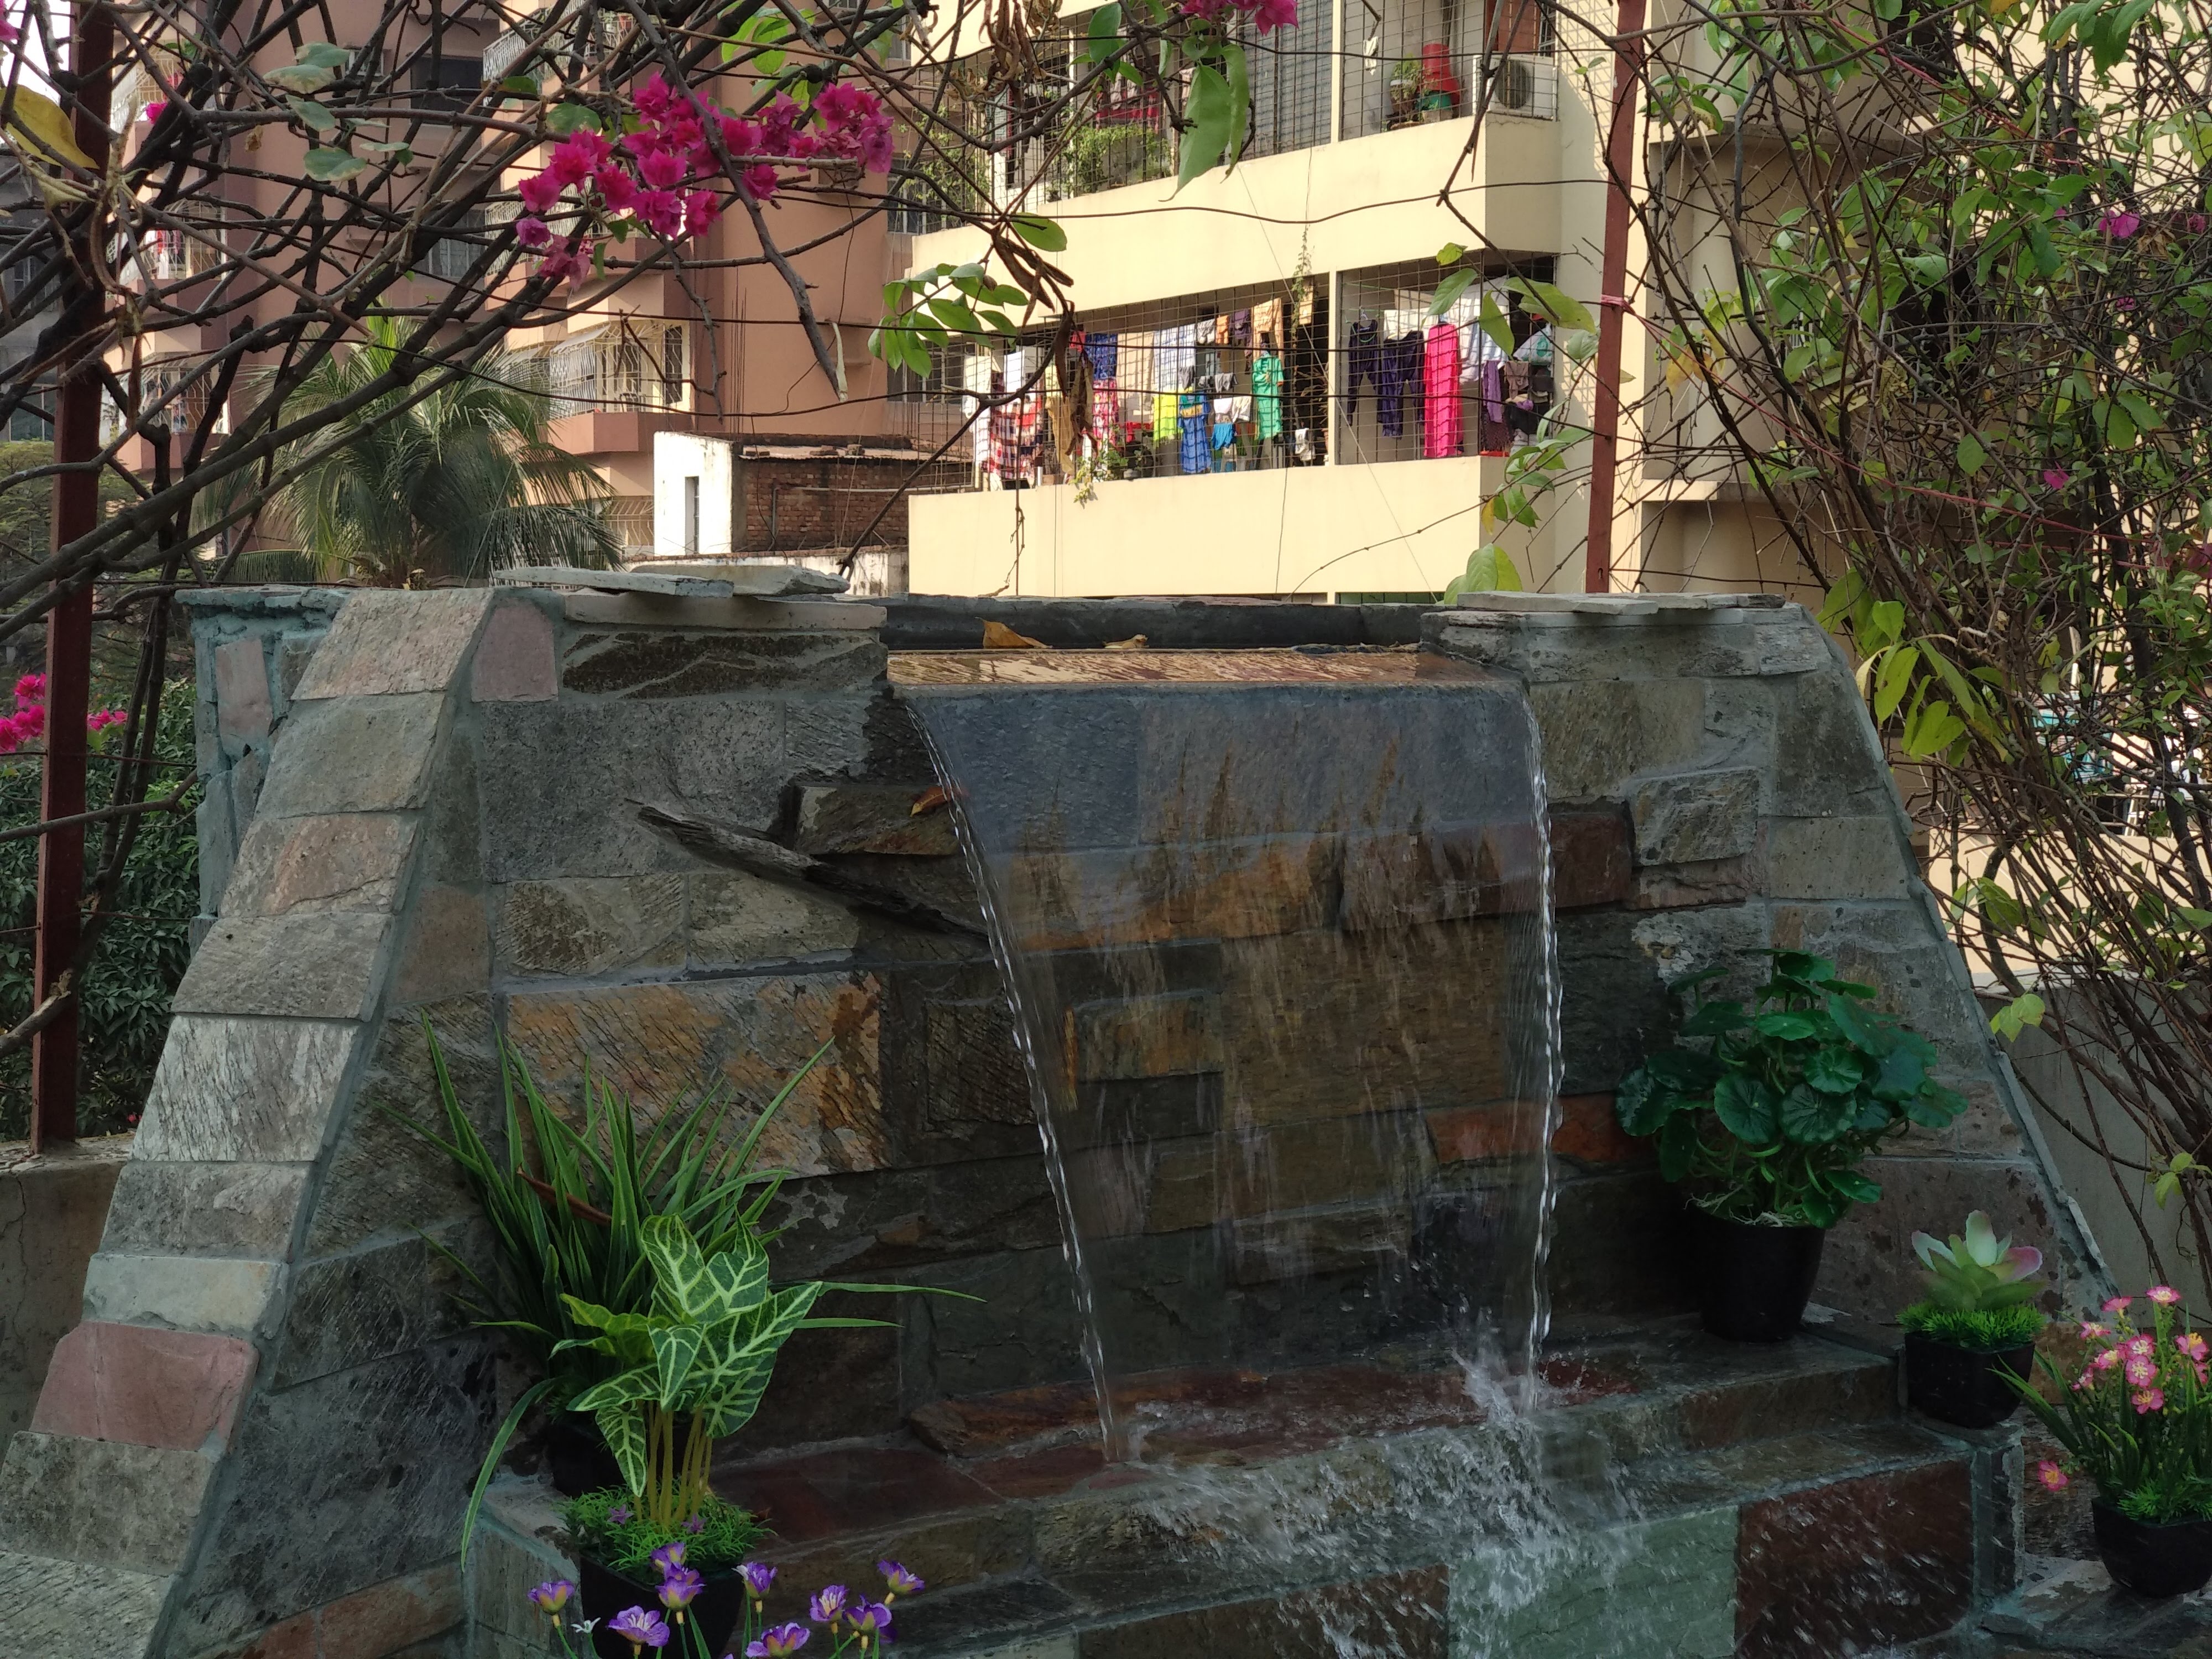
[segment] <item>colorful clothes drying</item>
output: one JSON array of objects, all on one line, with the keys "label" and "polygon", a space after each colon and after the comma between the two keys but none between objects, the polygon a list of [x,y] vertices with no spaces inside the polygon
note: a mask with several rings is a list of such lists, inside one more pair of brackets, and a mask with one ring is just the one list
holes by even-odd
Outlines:
[{"label": "colorful clothes drying", "polygon": [[1114,380],[1118,374],[1119,335],[1112,333],[1090,335],[1085,340],[1084,349],[1090,361],[1094,381]]},{"label": "colorful clothes drying", "polygon": [[1179,455],[1182,471],[1187,474],[1209,471],[1211,462],[1206,399],[1194,392],[1184,392],[1176,399],[1180,427]]},{"label": "colorful clothes drying", "polygon": [[1251,379],[1259,436],[1263,441],[1279,436],[1282,431],[1281,392],[1283,383],[1283,364],[1280,356],[1269,353],[1259,356],[1253,363]]},{"label": "colorful clothes drying", "polygon": [[1403,436],[1405,404],[1421,376],[1425,340],[1418,329],[1380,344],[1376,377],[1377,411],[1382,435],[1393,438]]},{"label": "colorful clothes drying", "polygon": [[1380,394],[1381,338],[1379,324],[1370,319],[1355,323],[1347,334],[1347,358],[1344,394],[1346,416],[1355,416],[1359,405],[1360,386],[1363,380],[1372,380]]},{"label": "colorful clothes drying", "polygon": [[1423,455],[1431,459],[1458,454],[1462,448],[1463,433],[1460,390],[1460,349],[1458,330],[1449,322],[1439,320],[1430,326],[1425,342],[1424,368],[1425,409]]}]

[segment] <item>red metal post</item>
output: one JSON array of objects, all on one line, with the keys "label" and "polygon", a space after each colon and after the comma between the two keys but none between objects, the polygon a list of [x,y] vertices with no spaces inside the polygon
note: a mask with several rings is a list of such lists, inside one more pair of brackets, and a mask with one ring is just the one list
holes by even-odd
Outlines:
[{"label": "red metal post", "polygon": [[1618,470],[1621,374],[1628,241],[1631,222],[1630,185],[1638,123],[1638,102],[1644,60],[1645,0],[1620,0],[1614,58],[1615,80],[1607,149],[1607,196],[1601,283],[1597,390],[1594,410],[1590,510],[1586,544],[1585,592],[1609,592],[1612,580],[1612,545]]},{"label": "red metal post", "polygon": [[[40,814],[46,821],[83,813],[87,800],[86,720],[88,713],[93,592],[88,580],[62,599],[49,613],[46,659],[46,717]],[[57,462],[90,462],[100,452],[100,389],[98,381],[85,371],[100,320],[100,293],[88,283],[97,212],[88,216],[64,296],[64,313],[81,324],[77,342],[59,363],[54,434]],[[85,867],[86,827],[80,823],[47,831],[40,843],[33,1006],[43,1005],[74,958],[80,943]],[[80,1020],[75,999],[32,1039],[32,1148],[76,1138]],[[105,5],[85,4],[76,10],[70,51],[75,140],[88,155],[106,156],[114,22]],[[88,469],[57,475],[52,501],[52,547],[58,550],[94,528],[98,507],[98,474]]]}]

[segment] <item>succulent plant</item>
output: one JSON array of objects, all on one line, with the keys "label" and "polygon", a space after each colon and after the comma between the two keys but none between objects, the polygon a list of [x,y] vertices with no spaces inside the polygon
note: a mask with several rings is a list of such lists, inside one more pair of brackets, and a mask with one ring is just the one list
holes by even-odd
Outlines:
[{"label": "succulent plant", "polygon": [[2042,1254],[2033,1247],[2012,1245],[2008,1238],[1997,1238],[1986,1213],[1978,1210],[1967,1216],[1963,1236],[1953,1236],[1946,1242],[1923,1231],[1912,1234],[1911,1248],[1928,1273],[1928,1306],[1956,1313],[1989,1312],[2027,1304],[2045,1287],[2038,1274],[2042,1264]]}]

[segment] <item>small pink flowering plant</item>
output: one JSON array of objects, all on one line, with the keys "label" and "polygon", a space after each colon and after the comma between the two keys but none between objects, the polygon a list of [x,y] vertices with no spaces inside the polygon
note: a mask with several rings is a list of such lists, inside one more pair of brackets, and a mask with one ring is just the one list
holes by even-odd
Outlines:
[{"label": "small pink flowering plant", "polygon": [[2138,1327],[2130,1316],[2135,1298],[2116,1297],[2104,1305],[2102,1319],[2083,1321],[2079,1330],[2087,1354],[2079,1376],[2069,1379],[2045,1355],[2038,1358],[2057,1398],[2016,1382],[2027,1403],[2067,1452],[2063,1464],[2045,1462],[2037,1471],[2039,1482],[2053,1491],[2068,1485],[2069,1473],[2087,1474],[2103,1500],[2136,1520],[2155,1525],[2212,1516],[2212,1344],[2189,1327],[2179,1292],[2161,1285],[2148,1291],[2148,1326]]}]

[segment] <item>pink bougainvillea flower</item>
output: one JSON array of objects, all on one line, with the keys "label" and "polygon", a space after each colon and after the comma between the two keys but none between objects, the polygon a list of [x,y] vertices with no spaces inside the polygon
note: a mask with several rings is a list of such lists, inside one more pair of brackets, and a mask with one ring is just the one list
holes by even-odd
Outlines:
[{"label": "pink bougainvillea flower", "polygon": [[2115,309],[2123,312],[2132,311],[2136,306],[2136,300],[2131,296],[2120,296],[2114,301]]},{"label": "pink bougainvillea flower", "polygon": [[46,723],[46,711],[43,707],[35,705],[21,708],[13,718],[19,731],[27,736],[42,735]]},{"label": "pink bougainvillea flower", "polygon": [[2050,1460],[2043,1460],[2038,1465],[2037,1478],[2045,1488],[2054,1492],[2063,1489],[2069,1484],[2068,1476],[2057,1463]]},{"label": "pink bougainvillea flower", "polygon": [[2165,1395],[2161,1389],[2154,1387],[2137,1389],[2129,1397],[2138,1415],[2145,1415],[2162,1410],[2165,1404]]},{"label": "pink bougainvillea flower", "polygon": [[765,202],[775,195],[780,186],[779,178],[775,167],[763,163],[746,169],[742,181],[744,188],[757,201]]},{"label": "pink bougainvillea flower", "polygon": [[543,260],[539,268],[540,273],[557,281],[580,281],[589,275],[592,268],[592,246],[588,240],[579,238],[574,246],[557,249]]},{"label": "pink bougainvillea flower", "polygon": [[46,690],[46,680],[43,674],[34,672],[22,675],[14,686],[14,693],[19,701],[33,701],[43,699]]},{"label": "pink bougainvillea flower", "polygon": [[2197,212],[2185,215],[2184,222],[2186,229],[2190,234],[2202,234],[2207,228],[2208,219],[2206,214]]},{"label": "pink bougainvillea flower", "polygon": [[515,221],[515,234],[518,244],[526,249],[535,251],[544,248],[550,242],[551,233],[545,221],[534,216],[524,216]]},{"label": "pink bougainvillea flower", "polygon": [[519,196],[525,209],[529,212],[541,216],[551,211],[559,200],[562,188],[562,182],[548,170],[522,180],[519,187]]},{"label": "pink bougainvillea flower", "polygon": [[12,23],[0,21],[0,45],[12,46],[19,43],[21,37],[21,27]]},{"label": "pink bougainvillea flower", "polygon": [[722,210],[720,202],[714,191],[706,189],[688,192],[684,198],[683,234],[687,238],[695,238],[703,234],[717,222]]},{"label": "pink bougainvillea flower", "polygon": [[664,118],[675,106],[675,94],[656,69],[635,92],[632,100],[640,115],[653,122]]},{"label": "pink bougainvillea flower", "polygon": [[762,153],[763,130],[757,123],[736,115],[723,115],[719,123],[725,149],[732,158],[750,157]]},{"label": "pink bougainvillea flower", "polygon": [[1296,0],[1259,0],[1250,9],[1250,15],[1259,32],[1264,33],[1294,27],[1297,20]]},{"label": "pink bougainvillea flower", "polygon": [[149,125],[159,122],[168,107],[168,100],[156,100],[145,105],[143,118]]},{"label": "pink bougainvillea flower", "polygon": [[2161,1307],[2173,1307],[2183,1300],[2180,1292],[2172,1287],[2161,1285],[2150,1288],[2147,1294],[2150,1301]]},{"label": "pink bougainvillea flower", "polygon": [[1231,9],[1230,0],[1182,0],[1181,9],[1185,15],[1203,21],[1210,21],[1222,15]]},{"label": "pink bougainvillea flower", "polygon": [[656,234],[673,240],[682,234],[684,218],[683,198],[677,191],[655,189],[641,193],[635,205],[635,216]]},{"label": "pink bougainvillea flower", "polygon": [[617,167],[608,167],[598,175],[597,183],[601,200],[610,212],[620,214],[633,210],[640,193],[639,187],[635,179],[626,172]]},{"label": "pink bougainvillea flower", "polygon": [[638,165],[639,174],[647,185],[656,191],[668,191],[683,181],[686,169],[683,158],[672,151],[657,150],[641,156]]},{"label": "pink bougainvillea flower", "polygon": [[2142,222],[2141,216],[2126,210],[2109,210],[2099,219],[2097,229],[2116,240],[2126,240],[2136,233]]},{"label": "pink bougainvillea flower", "polygon": [[92,712],[87,718],[87,732],[95,733],[109,726],[128,723],[128,715],[121,709],[107,708]]},{"label": "pink bougainvillea flower", "polygon": [[574,133],[552,149],[546,171],[565,186],[580,184],[592,177],[611,155],[611,147],[600,134],[585,130]]},{"label": "pink bougainvillea flower", "polygon": [[[2070,474],[2062,469],[2048,468],[2042,471],[2041,477],[2046,487],[2056,491],[2066,489],[2070,481]],[[2132,1301],[2132,1297],[2113,1297],[2103,1304],[2103,1310],[2108,1313],[2115,1313],[2124,1310]]]},{"label": "pink bougainvillea flower", "polygon": [[864,167],[870,172],[886,173],[890,170],[894,156],[890,122],[885,115],[871,121],[862,128],[859,155]]}]

